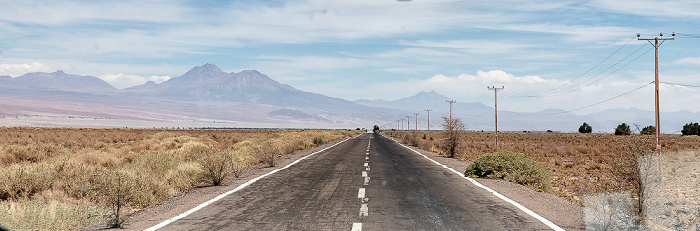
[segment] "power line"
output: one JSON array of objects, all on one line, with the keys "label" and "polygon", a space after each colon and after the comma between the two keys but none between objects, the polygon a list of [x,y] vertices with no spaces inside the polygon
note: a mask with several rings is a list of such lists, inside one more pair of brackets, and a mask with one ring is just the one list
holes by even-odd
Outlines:
[{"label": "power line", "polygon": [[621,97],[641,89],[655,82],[653,81],[646,84],[627,92],[621,94],[616,96],[596,103],[582,107],[570,110],[563,111],[554,113],[542,114],[530,114],[514,112],[510,111],[505,111],[514,114],[522,115],[535,116],[540,116],[555,115],[567,113],[588,108],[607,102]]},{"label": "power line", "polygon": [[631,42],[634,38],[635,37],[633,37],[624,44],[604,59],[580,75],[576,77],[569,82],[563,84],[559,86],[549,90],[535,95],[531,97],[534,97],[541,96],[553,91],[557,90],[557,89],[569,84],[573,83],[573,82],[587,74],[600,65],[604,62],[606,61],[614,55]]},{"label": "power line", "polygon": [[563,90],[557,92],[548,96],[558,96],[570,93],[598,82],[599,81],[608,77],[615,73],[634,62],[650,51],[652,50],[650,49],[644,53],[640,55],[636,58],[624,65],[612,72],[586,85],[575,89],[572,88],[579,86],[584,83],[599,76],[605,72],[616,66],[643,48],[641,45],[638,49],[628,55],[627,56],[608,68],[589,78],[581,82]]},{"label": "power line", "polygon": [[692,85],[676,83],[673,83],[661,81],[658,83],[661,83],[669,85],[674,85],[687,87],[700,88],[700,86],[696,85]]}]

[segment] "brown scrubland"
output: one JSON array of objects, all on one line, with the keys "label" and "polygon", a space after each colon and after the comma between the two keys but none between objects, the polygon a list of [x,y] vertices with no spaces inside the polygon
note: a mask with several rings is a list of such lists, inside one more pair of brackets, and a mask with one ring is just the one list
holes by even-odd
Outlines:
[{"label": "brown scrubland", "polygon": [[206,187],[221,184],[224,177],[237,177],[247,168],[254,166],[264,167],[273,166],[276,158],[295,151],[311,148],[322,143],[354,135],[360,131],[338,130],[258,130],[224,129],[179,130],[133,129],[75,129],[53,128],[0,128],[0,225],[13,230],[71,230],[95,224],[108,222],[119,226],[127,214],[154,204],[192,187]]}]

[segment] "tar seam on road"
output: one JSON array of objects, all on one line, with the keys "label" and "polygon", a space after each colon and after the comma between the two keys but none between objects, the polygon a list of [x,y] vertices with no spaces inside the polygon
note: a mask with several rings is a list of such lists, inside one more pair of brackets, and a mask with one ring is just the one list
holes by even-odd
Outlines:
[{"label": "tar seam on road", "polygon": [[173,222],[183,218],[213,203],[248,186],[253,183],[265,177],[290,167],[309,157],[322,152],[342,143],[346,141],[361,136],[359,135],[354,137],[348,138],[344,140],[325,148],[310,154],[299,159],[281,168],[277,169],[255,178],[241,185],[234,189],[224,193],[189,210],[179,215],[164,221],[156,225],[144,230],[147,231],[154,231],[159,229]]},{"label": "tar seam on road", "polygon": [[554,230],[559,231],[566,231],[552,222],[541,216],[533,211],[503,195],[492,189],[487,187],[473,179],[468,177],[464,176],[464,174],[457,171],[428,157],[425,155],[407,146],[400,143],[393,139],[380,134],[381,135],[412,151],[422,156],[435,164],[451,171],[465,179],[466,179],[475,185],[485,190],[503,200],[513,205],[529,215],[543,223]]}]

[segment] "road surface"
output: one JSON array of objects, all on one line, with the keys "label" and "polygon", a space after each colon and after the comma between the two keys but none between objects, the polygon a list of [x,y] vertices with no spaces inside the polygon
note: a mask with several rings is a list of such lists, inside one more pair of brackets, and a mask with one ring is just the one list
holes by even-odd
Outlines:
[{"label": "road surface", "polygon": [[546,225],[457,175],[435,164],[388,139],[376,134],[368,133],[349,140],[323,152],[318,153],[288,168],[257,181],[250,185],[160,229],[165,230],[383,230],[550,230]]}]

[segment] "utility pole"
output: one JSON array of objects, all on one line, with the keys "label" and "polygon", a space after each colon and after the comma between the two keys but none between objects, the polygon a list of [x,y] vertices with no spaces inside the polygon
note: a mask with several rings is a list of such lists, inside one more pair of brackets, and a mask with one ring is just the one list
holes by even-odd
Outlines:
[{"label": "utility pole", "polygon": [[430,136],[430,126],[429,128],[430,122],[430,118],[429,120],[430,116],[429,118],[430,111],[434,110],[432,109],[425,109],[425,110],[427,113],[427,129],[428,133],[427,137],[429,140]]},{"label": "utility pole", "polygon": [[[660,143],[660,124],[659,89],[659,79],[658,58],[658,48],[664,41],[669,40],[675,40],[675,33],[672,33],[672,38],[664,38],[662,33],[659,34],[659,36],[652,38],[648,38],[644,39],[640,38],[640,33],[637,34],[638,40],[647,40],[650,44],[654,46],[655,50],[655,117],[656,123],[655,121],[656,129],[656,151],[659,152],[661,148]],[[651,42],[653,39],[654,43]],[[658,42],[661,41],[661,43]]]},{"label": "utility pole", "polygon": [[487,87],[487,89],[492,90],[494,91],[495,99],[495,139],[495,146],[497,150],[498,148],[498,128],[497,117],[498,119],[497,112],[497,94],[498,90],[500,90],[504,89],[504,86],[500,87],[502,88],[497,88],[494,86],[492,87]]},{"label": "utility pole", "polygon": [[451,103],[450,104],[450,115],[449,117],[451,123],[452,120],[452,104],[456,102],[457,101],[451,100],[445,102]]},{"label": "utility pole", "polygon": [[406,116],[407,120],[407,130],[406,128],[407,131],[410,130],[410,116]]},{"label": "utility pole", "polygon": [[414,113],[415,117],[415,130],[417,133],[417,120],[419,113]]}]

